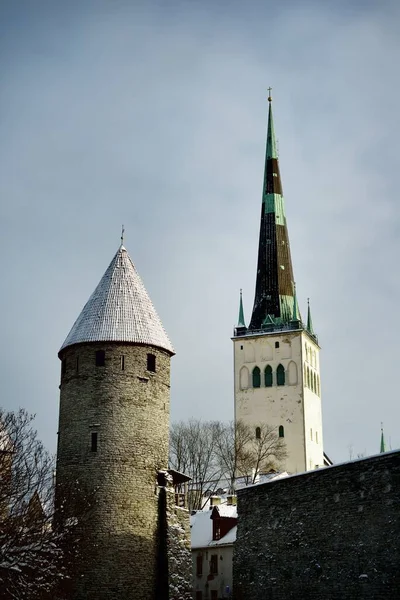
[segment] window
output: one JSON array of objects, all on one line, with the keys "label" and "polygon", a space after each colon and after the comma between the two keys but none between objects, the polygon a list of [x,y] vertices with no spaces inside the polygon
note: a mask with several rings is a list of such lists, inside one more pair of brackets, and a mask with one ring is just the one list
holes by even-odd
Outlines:
[{"label": "window", "polygon": [[280,345],[278,341],[276,341],[275,344],[275,348],[279,348]]},{"label": "window", "polygon": [[277,368],[277,384],[278,386],[282,386],[285,385],[285,370],[282,364],[279,364]]},{"label": "window", "polygon": [[253,370],[252,373],[253,388],[260,388],[261,384],[260,370],[259,367],[256,366]]},{"label": "window", "polygon": [[241,344],[240,349],[243,350],[243,345],[242,346]]},{"label": "window", "polygon": [[98,446],[98,433],[96,432],[92,432],[91,435],[91,451],[93,452],[97,452]]},{"label": "window", "polygon": [[317,393],[317,383],[315,371],[313,375],[314,381],[314,392]]},{"label": "window", "polygon": [[211,554],[210,567],[210,574],[217,575],[218,573],[218,556],[217,554],[213,554],[212,556]]},{"label": "window", "polygon": [[305,364],[304,367],[304,384],[307,388],[308,387],[307,376],[307,369]]},{"label": "window", "polygon": [[152,372],[156,372],[156,356],[153,354],[147,354],[147,370]]},{"label": "window", "polygon": [[265,369],[264,376],[265,374],[265,386],[268,387],[272,387],[273,383],[273,379],[272,368],[270,365],[267,365]]},{"label": "window", "polygon": [[201,576],[203,573],[203,556],[202,554],[198,554],[196,560],[196,572],[197,576]]},{"label": "window", "polygon": [[121,370],[125,370],[125,357],[123,354],[120,359]]},{"label": "window", "polygon": [[67,362],[65,357],[62,361],[62,375],[63,377],[66,373],[67,367]]},{"label": "window", "polygon": [[281,426],[279,426],[279,430],[278,431],[279,438],[284,438],[284,428],[281,424]]},{"label": "window", "polygon": [[96,366],[105,366],[105,351],[101,350],[97,350],[95,354],[95,362]]},{"label": "window", "polygon": [[261,429],[260,427],[256,427],[255,433],[256,439],[261,439]]}]

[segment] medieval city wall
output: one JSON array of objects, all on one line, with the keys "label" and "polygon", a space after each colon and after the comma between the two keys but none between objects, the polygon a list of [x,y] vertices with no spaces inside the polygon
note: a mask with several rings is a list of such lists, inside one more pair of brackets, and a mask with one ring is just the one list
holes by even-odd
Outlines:
[{"label": "medieval city wall", "polygon": [[234,596],[236,600],[299,600],[397,600],[400,596],[400,452],[396,451],[247,488],[238,491],[238,528],[234,556]]}]

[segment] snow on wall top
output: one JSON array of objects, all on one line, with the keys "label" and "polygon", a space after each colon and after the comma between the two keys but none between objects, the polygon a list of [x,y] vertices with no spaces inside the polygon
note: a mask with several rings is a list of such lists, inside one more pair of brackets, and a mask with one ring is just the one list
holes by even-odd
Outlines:
[{"label": "snow on wall top", "polygon": [[173,354],[174,350],[140,277],[125,247],[121,245],[99,283],[78,317],[63,344],[60,351],[71,345],[84,342],[113,341],[152,345],[167,350]]}]

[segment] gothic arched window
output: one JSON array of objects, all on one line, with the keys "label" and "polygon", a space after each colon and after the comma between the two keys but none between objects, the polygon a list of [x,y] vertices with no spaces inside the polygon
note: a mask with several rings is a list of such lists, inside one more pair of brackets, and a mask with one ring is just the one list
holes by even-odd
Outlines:
[{"label": "gothic arched window", "polygon": [[265,374],[265,387],[272,387],[273,383],[273,376],[272,367],[269,365],[267,365],[265,369],[264,376]]},{"label": "gothic arched window", "polygon": [[277,384],[278,386],[282,386],[285,385],[285,370],[282,364],[279,364],[277,368]]},{"label": "gothic arched window", "polygon": [[253,386],[255,388],[260,388],[261,384],[261,378],[260,371],[259,367],[255,366],[252,372],[252,376]]},{"label": "gothic arched window", "polygon": [[284,438],[284,428],[281,424],[281,426],[279,426],[279,430],[278,431],[279,438]]},{"label": "gothic arched window", "polygon": [[256,439],[261,439],[261,429],[260,427],[256,427],[255,433],[256,435]]}]

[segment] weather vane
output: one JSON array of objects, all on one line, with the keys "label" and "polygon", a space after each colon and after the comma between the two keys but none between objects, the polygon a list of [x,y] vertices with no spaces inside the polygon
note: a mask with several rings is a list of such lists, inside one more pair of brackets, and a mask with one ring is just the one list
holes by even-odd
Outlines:
[{"label": "weather vane", "polygon": [[122,223],[121,238],[121,245],[123,245],[124,239],[124,233],[125,231],[124,226]]}]

